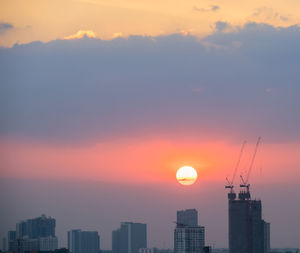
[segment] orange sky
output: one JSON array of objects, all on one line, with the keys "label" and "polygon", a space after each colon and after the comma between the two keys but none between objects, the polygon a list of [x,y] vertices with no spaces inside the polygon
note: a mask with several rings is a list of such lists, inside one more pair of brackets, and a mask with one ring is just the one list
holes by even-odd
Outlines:
[{"label": "orange sky", "polygon": [[[21,142],[3,142],[1,147],[4,159],[2,163],[2,177],[13,177],[28,178],[88,180],[118,182],[122,181],[139,183],[152,182],[173,182],[178,168],[185,165],[193,166],[197,170],[199,178],[197,182],[206,181],[225,181],[226,176],[231,176],[238,154],[240,147],[239,143],[222,142],[218,141],[208,142],[202,142],[198,140],[171,139],[143,139],[122,139],[118,141],[97,144],[89,146],[58,146]],[[253,168],[252,182],[261,182],[265,180],[269,182],[283,182],[287,181],[291,182],[299,180],[300,174],[297,167],[300,163],[300,143],[271,143],[273,144],[263,143],[259,149],[256,162]],[[249,143],[246,148],[239,173],[243,172],[248,166],[254,147],[254,143]],[[240,176],[237,175],[237,182]]]},{"label": "orange sky", "polygon": [[15,43],[26,43],[37,40],[48,41],[73,35],[80,31],[92,31],[98,38],[109,39],[117,35],[127,36],[132,34],[141,35],[150,35],[155,36],[160,34],[181,33],[190,33],[201,37],[212,32],[217,21],[229,22],[234,26],[250,22],[267,23],[276,26],[289,26],[300,22],[299,8],[300,4],[299,0],[261,0],[243,1],[242,5],[240,1],[234,0],[225,1],[217,0],[206,0],[201,2],[194,0],[183,1],[177,0],[168,1],[146,0],[113,0],[109,1],[101,0],[29,0],[25,1],[17,0],[2,0],[0,4],[0,23],[9,23],[14,27],[1,33],[0,46],[11,46]]},{"label": "orange sky", "polygon": [[[176,33],[189,33],[199,36],[207,35],[213,31],[215,22],[219,21],[228,22],[234,26],[241,25],[251,21],[271,24],[275,26],[289,26],[300,22],[300,0],[255,0],[242,2],[235,0],[224,1],[216,0],[206,0],[201,2],[193,0],[184,1],[174,0],[170,1],[120,0],[29,0],[25,1],[11,0],[2,0],[0,11],[1,23],[11,24],[12,27],[1,32],[0,46],[11,46],[15,43],[26,43],[37,40],[46,41],[58,39],[67,39],[82,38],[85,34],[90,37],[96,37],[108,39],[118,36],[128,36],[133,34],[144,35],[152,35]],[[225,176],[231,173],[239,148],[239,144],[226,141],[213,140],[209,142],[182,139],[179,135],[178,139],[150,138],[145,137],[133,139],[126,138],[116,141],[99,143],[92,146],[67,147],[33,143],[19,140],[15,141],[1,142],[4,155],[3,171],[2,176],[7,177],[67,178],[105,180],[131,180],[142,181],[146,179],[154,181],[174,180],[175,171],[181,166],[188,165],[195,167],[198,171],[200,180],[224,180]],[[261,152],[264,174],[273,179],[279,178],[277,170],[283,168],[295,169],[299,163],[299,143],[268,143],[263,145]],[[281,179],[287,178],[294,179],[291,173],[280,175]],[[299,171],[294,172],[299,178]]]}]

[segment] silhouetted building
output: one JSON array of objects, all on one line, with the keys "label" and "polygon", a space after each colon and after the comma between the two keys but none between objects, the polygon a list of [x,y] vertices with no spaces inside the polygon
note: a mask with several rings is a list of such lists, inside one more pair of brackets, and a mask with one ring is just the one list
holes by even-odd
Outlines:
[{"label": "silhouetted building", "polygon": [[119,229],[112,231],[112,253],[120,253],[121,251],[121,230],[119,227]]},{"label": "silhouetted building", "polygon": [[175,252],[171,249],[166,249],[150,248],[140,248],[139,251],[139,253],[173,253]]},{"label": "silhouetted building", "polygon": [[125,222],[121,222],[121,225],[119,229],[113,231],[112,234],[112,252],[115,253],[138,253],[139,248],[146,248],[147,246],[147,225],[145,224],[139,223]]},{"label": "silhouetted building", "polygon": [[206,246],[203,248],[203,252],[206,253],[212,253],[212,248],[210,246]]},{"label": "silhouetted building", "polygon": [[50,236],[55,237],[55,229],[56,223],[55,219],[50,217],[46,217],[46,215],[41,215],[43,216],[32,219],[27,219],[29,220],[19,222],[16,226],[17,238],[22,238],[26,237],[32,239],[40,237],[48,237]]},{"label": "silhouetted building", "polygon": [[16,235],[16,231],[12,230],[13,231],[8,231],[7,236],[7,240],[8,242],[14,240],[16,240],[17,236]]},{"label": "silhouetted building", "polygon": [[9,250],[10,252],[19,253],[23,253],[33,251],[38,251],[39,249],[38,243],[38,239],[32,239],[26,238],[28,239],[17,239],[9,242]]},{"label": "silhouetted building", "polygon": [[28,251],[41,251],[39,252],[53,251],[57,249],[58,247],[58,242],[57,237],[42,237],[40,238],[36,238],[32,239],[28,238],[20,238],[9,242],[9,251],[18,253],[22,253]]},{"label": "silhouetted building", "polygon": [[205,245],[205,228],[201,226],[196,226],[198,227],[179,227],[175,228],[174,235],[174,249],[175,253],[202,253]]},{"label": "silhouetted building", "polygon": [[196,209],[185,209],[187,210],[183,210],[177,211],[177,223],[183,225],[191,227],[195,227],[198,226],[198,213]]},{"label": "silhouetted building", "polygon": [[229,252],[228,248],[213,248],[212,251],[212,253],[228,253]]},{"label": "silhouetted building", "polygon": [[57,237],[47,236],[49,237],[44,237],[38,238],[39,244],[39,251],[53,251],[57,249],[58,247],[58,241]]},{"label": "silhouetted building", "polygon": [[68,248],[70,252],[71,253],[99,253],[100,247],[100,238],[98,232],[94,231],[92,231],[72,230],[68,232]]},{"label": "silhouetted building", "polygon": [[5,252],[7,251],[7,238],[5,237],[3,237],[2,242],[2,251]]},{"label": "silhouetted building", "polygon": [[189,210],[177,211],[177,225],[174,231],[174,253],[203,253],[204,248],[205,244],[205,228],[202,226],[198,226],[198,215],[197,210],[193,209],[187,209]]},{"label": "silhouetted building", "polygon": [[16,225],[16,234],[17,238],[23,238],[24,236],[28,236],[28,226],[26,221],[20,221],[22,222],[18,222]]},{"label": "silhouetted building", "polygon": [[264,238],[264,253],[270,253],[270,223],[263,221]]},{"label": "silhouetted building", "polygon": [[236,195],[232,193],[228,193],[229,205],[229,253],[268,253],[265,250],[264,244],[269,245],[266,240],[270,240],[264,237],[268,232],[264,230],[265,223],[262,219],[262,206],[260,200],[251,200],[250,191],[241,191],[237,200]]},{"label": "silhouetted building", "polygon": [[54,250],[54,253],[69,253],[69,250],[66,248],[62,248]]},{"label": "silhouetted building", "polygon": [[19,253],[30,251],[52,251],[58,249],[58,241],[55,235],[55,227],[56,223],[54,218],[43,216],[32,219],[29,219],[25,221],[18,222],[16,225],[16,231],[8,231],[8,239],[9,237],[8,245],[9,251]]}]

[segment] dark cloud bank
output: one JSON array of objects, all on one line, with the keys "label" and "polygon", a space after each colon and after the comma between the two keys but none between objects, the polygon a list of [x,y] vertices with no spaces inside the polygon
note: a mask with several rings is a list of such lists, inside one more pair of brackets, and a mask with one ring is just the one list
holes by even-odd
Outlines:
[{"label": "dark cloud bank", "polygon": [[[45,139],[50,138],[62,141],[78,140],[144,132],[152,132],[168,133],[171,127],[174,132],[186,129],[197,134],[212,135],[224,134],[237,137],[261,134],[272,140],[299,140],[300,114],[299,84],[300,78],[299,66],[300,60],[300,27],[275,28],[269,25],[252,23],[234,29],[224,22],[221,30],[218,26],[215,33],[201,40],[194,37],[175,34],[166,36],[152,37],[131,36],[127,39],[120,38],[109,41],[86,38],[79,40],[57,40],[46,43],[37,42],[0,49],[1,117],[1,135]],[[231,32],[222,32],[230,27]]]}]

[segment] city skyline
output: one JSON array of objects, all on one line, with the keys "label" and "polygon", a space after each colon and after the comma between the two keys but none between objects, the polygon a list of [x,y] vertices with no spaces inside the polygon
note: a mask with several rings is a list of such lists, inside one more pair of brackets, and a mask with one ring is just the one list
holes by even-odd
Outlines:
[{"label": "city skyline", "polygon": [[[57,222],[56,231],[59,246],[66,246],[68,241],[66,231],[77,229],[84,231],[97,231],[101,237],[100,248],[109,249],[112,243],[111,232],[120,227],[120,221],[147,224],[148,241],[146,251],[150,248],[172,248],[177,210],[198,209],[198,224],[205,227],[205,245],[220,248],[228,248],[228,207],[227,190],[250,189],[254,207],[263,207],[260,215],[247,216],[247,220],[256,219],[264,228],[257,229],[260,238],[270,238],[272,248],[300,248],[300,205],[298,194],[300,190],[300,73],[299,69],[300,49],[300,0],[245,0],[242,5],[239,0],[189,0],[183,1],[129,0],[0,0],[0,239],[13,229],[14,223],[44,214],[54,216]],[[41,239],[28,232],[32,244],[56,243],[55,238]],[[26,221],[19,226],[35,227],[31,221]],[[248,212],[253,207],[247,202]]]},{"label": "city skyline", "polygon": [[[228,194],[228,215],[229,233],[227,234],[229,242],[229,252],[259,252],[263,253],[270,252],[281,252],[282,249],[274,248],[270,251],[270,223],[264,222],[262,214],[262,207],[261,200],[252,200],[248,184],[246,191],[245,185],[241,185],[239,193],[237,195],[232,188]],[[2,245],[2,248],[14,249],[15,241],[19,241],[20,245],[28,240],[30,246],[20,246],[24,248],[40,249],[41,251],[58,249],[57,239],[55,235],[55,231],[56,221],[53,217],[42,214],[40,217],[32,218],[16,222],[16,230],[11,230],[7,232],[7,237],[3,238],[2,242],[8,242],[7,246]],[[198,224],[198,210],[194,209],[177,210],[177,218],[174,233],[174,247],[175,253],[201,253],[211,252],[216,247],[209,245],[205,247],[205,227]],[[147,224],[128,222],[121,222],[119,229],[112,231],[112,253],[140,253],[140,249],[144,253],[151,253],[156,252],[157,247],[147,248],[148,235],[147,230]],[[68,231],[68,248],[71,253],[97,253],[100,249],[100,238],[97,231],[83,231],[80,229],[73,229]],[[248,239],[252,246],[247,250]],[[294,252],[295,249],[290,248],[291,251],[286,252]],[[246,229],[250,225],[251,230]],[[124,248],[128,248],[128,251],[124,251]],[[250,224],[246,225],[248,219]]]},{"label": "city skyline", "polygon": [[[208,233],[208,240],[206,239],[208,245],[220,248],[227,246],[228,236],[228,231],[220,229],[222,224],[218,223],[216,226],[210,222],[210,223],[203,224],[210,233]],[[158,242],[160,241],[153,242],[153,235],[157,234],[159,228],[149,230],[148,240],[149,244],[149,247],[162,247],[160,248],[167,247],[172,248],[173,241],[172,236],[175,225],[174,221],[176,217],[174,210],[171,210],[173,215],[173,219],[169,216],[169,221],[162,224],[161,228],[165,227],[162,232],[169,231],[171,240],[167,244],[166,241],[162,244]],[[66,232],[73,228],[84,228],[90,230],[94,230],[100,231],[100,237],[105,240],[102,241],[105,242],[100,244],[105,246],[101,249],[109,249],[111,246],[111,242],[107,243],[108,238],[107,237],[111,232],[104,229],[103,231],[103,226],[95,227],[95,226],[91,229],[91,224],[85,224],[80,226],[69,225],[68,229],[61,232],[59,238],[60,238],[59,243],[59,247],[66,247],[66,242],[63,238],[65,237]],[[222,186],[223,195],[225,201],[223,202],[224,206],[224,213],[221,215],[225,216],[220,219],[225,218],[227,224],[227,215],[228,216],[226,192]],[[274,222],[268,217],[270,212],[267,212],[268,221],[271,221],[272,225],[274,224],[275,228],[272,226],[271,235],[276,234],[276,221]],[[220,232],[222,233],[225,240],[219,240],[216,233],[216,229],[221,230]],[[144,222],[147,220],[141,219],[137,219],[133,217],[137,214],[133,214],[131,220],[135,221]],[[197,192],[189,192],[188,194],[198,199]],[[203,217],[203,213],[200,213],[201,224],[208,217]],[[273,248],[282,243],[272,242]],[[177,211],[177,219],[179,213],[184,211],[181,209]],[[115,224],[119,222],[110,220],[109,223],[113,223]],[[148,226],[151,228],[153,224],[147,222]],[[219,205],[213,199],[213,205]],[[215,222],[217,217],[215,216],[211,220]],[[206,202],[211,207],[212,203]],[[226,224],[223,224],[224,228],[226,228]],[[194,215],[193,219],[197,219]],[[216,215],[218,214],[213,212]],[[265,215],[262,216],[265,218]],[[223,244],[220,242],[223,241]],[[207,213],[204,215],[208,215]]]}]

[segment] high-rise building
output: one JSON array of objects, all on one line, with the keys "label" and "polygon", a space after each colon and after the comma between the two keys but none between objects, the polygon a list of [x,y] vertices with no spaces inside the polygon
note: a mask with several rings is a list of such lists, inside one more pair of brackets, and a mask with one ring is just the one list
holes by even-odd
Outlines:
[{"label": "high-rise building", "polygon": [[113,231],[112,234],[112,249],[113,253],[138,253],[139,249],[142,248],[146,248],[147,246],[147,224],[128,222],[121,222],[121,225],[119,229]]},{"label": "high-rise building", "polygon": [[56,222],[54,218],[43,216],[19,222],[16,225],[16,231],[8,231],[8,239],[9,251],[21,253],[27,251],[47,251],[56,250],[58,247],[58,241],[55,235],[55,228]]},{"label": "high-rise building", "polygon": [[264,253],[270,253],[270,223],[263,221],[264,238]]},{"label": "high-rise building", "polygon": [[173,253],[175,252],[171,249],[166,249],[150,248],[140,248],[139,251],[139,253]]},{"label": "high-rise building", "polygon": [[70,253],[99,253],[100,247],[100,238],[98,232],[94,231],[93,231],[72,230],[68,232],[68,248]]},{"label": "high-rise building", "polygon": [[176,227],[174,233],[174,249],[175,253],[202,253],[205,245],[205,228],[201,226],[196,226],[198,227]]},{"label": "high-rise building", "polygon": [[37,251],[39,250],[38,239],[32,239],[26,238],[28,239],[17,239],[9,242],[9,250],[10,252],[19,253],[23,253],[31,251]]},{"label": "high-rise building", "polygon": [[187,210],[183,210],[177,211],[177,223],[183,225],[191,227],[195,227],[198,226],[198,213],[196,209],[185,209]]},{"label": "high-rise building", "polygon": [[43,216],[32,219],[28,219],[28,220],[17,223],[16,228],[17,234],[17,238],[21,238],[25,237],[33,239],[35,238],[42,237],[47,237],[51,236],[54,237],[55,235],[55,229],[56,223],[55,219],[50,217],[46,217],[46,215],[41,215]]},{"label": "high-rise building", "polygon": [[80,236],[81,230],[70,230],[72,231],[68,231],[68,249],[70,253],[79,253],[80,251]]},{"label": "high-rise building", "polygon": [[121,232],[120,227],[119,229],[112,231],[112,253],[120,253],[121,251]]},{"label": "high-rise building", "polygon": [[4,237],[2,239],[2,251],[5,252],[7,251],[7,239],[8,238]]},{"label": "high-rise building", "polygon": [[57,237],[47,236],[49,237],[42,237],[38,238],[39,244],[39,250],[42,251],[53,251],[57,249],[58,249],[58,241]]},{"label": "high-rise building", "polygon": [[187,210],[177,211],[177,225],[174,231],[174,253],[203,253],[205,244],[205,228],[198,225],[198,215],[197,210],[193,209],[189,209]]},{"label": "high-rise building", "polygon": [[16,231],[8,231],[7,236],[7,240],[8,242],[14,240],[16,240],[17,236],[16,235]]},{"label": "high-rise building", "polygon": [[267,243],[265,236],[266,232],[264,226],[265,223],[262,219],[262,205],[260,200],[252,200],[249,190],[245,191],[241,191],[237,200],[236,195],[232,192],[228,194],[229,204],[229,253],[267,253],[264,248],[264,244]]},{"label": "high-rise building", "polygon": [[212,248],[209,246],[205,246],[203,250],[204,253],[212,253]]}]

